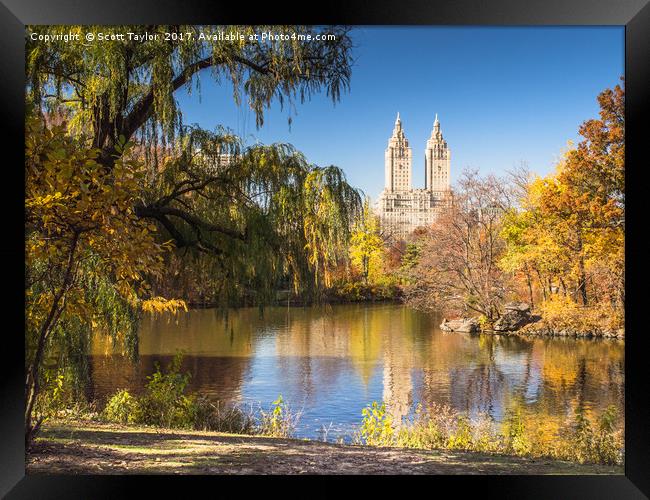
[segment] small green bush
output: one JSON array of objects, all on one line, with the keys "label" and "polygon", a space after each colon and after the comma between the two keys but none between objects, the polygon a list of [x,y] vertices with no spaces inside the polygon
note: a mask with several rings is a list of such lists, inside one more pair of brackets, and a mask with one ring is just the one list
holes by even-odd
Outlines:
[{"label": "small green bush", "polygon": [[479,328],[483,331],[487,331],[492,330],[494,325],[494,321],[489,319],[484,315],[479,315],[478,320]]},{"label": "small green bush", "polygon": [[103,412],[103,417],[108,421],[120,423],[135,423],[136,408],[138,403],[136,398],[130,394],[127,390],[121,389],[116,392],[109,400]]},{"label": "small green bush", "polygon": [[529,454],[532,450],[532,446],[527,434],[527,430],[520,411],[518,408],[516,411],[510,412],[506,420],[505,427],[505,448],[508,453],[510,453],[521,456]]},{"label": "small green bush", "polygon": [[456,449],[467,450],[472,448],[472,431],[469,420],[465,415],[459,415],[456,424],[456,428],[454,431],[449,437],[447,441],[447,448],[452,449]]},{"label": "small green bush", "polygon": [[182,361],[182,355],[176,354],[166,373],[161,372],[158,365],[155,372],[149,378],[143,394],[139,399],[136,411],[135,422],[162,427],[173,427],[192,428],[194,424],[195,410],[195,396],[186,396],[184,392],[190,379],[190,373],[183,374],[179,372]]},{"label": "small green bush", "polygon": [[399,428],[397,438],[397,445],[403,447],[412,448],[433,449],[445,447],[447,438],[446,429],[450,424],[444,413],[437,413],[438,418],[431,418],[423,412],[422,405],[418,404],[415,411],[413,420],[407,425]]},{"label": "small green bush", "polygon": [[278,437],[288,437],[292,435],[300,415],[292,412],[280,396],[273,404],[273,409],[269,412],[260,411],[259,424],[253,411],[245,412],[239,407],[210,401],[207,397],[185,393],[190,374],[181,374],[180,370],[182,359],[181,355],[177,355],[164,374],[157,365],[155,372],[148,378],[148,382],[142,395],[138,397],[133,396],[126,390],[119,390],[110,398],[102,414],[103,418],[112,422],[137,424],[168,428],[183,428],[241,434],[261,434]]},{"label": "small green bush", "polygon": [[375,400],[371,405],[362,410],[363,419],[359,434],[359,441],[363,444],[374,446],[394,446],[396,443],[396,435],[391,415],[386,411],[386,406],[383,401],[380,406]]},{"label": "small green bush", "polygon": [[193,428],[197,410],[194,395],[184,395],[191,374],[181,374],[180,369],[182,361],[182,354],[177,354],[164,374],[157,364],[155,372],[149,377],[143,394],[137,398],[124,390],[117,391],[109,400],[104,411],[104,416],[107,420],[123,423],[132,423],[173,428]]},{"label": "small green bush", "polygon": [[293,413],[283,399],[282,395],[280,395],[272,404],[272,410],[268,412],[260,411],[260,420],[258,430],[259,434],[275,437],[289,437],[293,435],[295,428],[300,417],[300,413]]}]

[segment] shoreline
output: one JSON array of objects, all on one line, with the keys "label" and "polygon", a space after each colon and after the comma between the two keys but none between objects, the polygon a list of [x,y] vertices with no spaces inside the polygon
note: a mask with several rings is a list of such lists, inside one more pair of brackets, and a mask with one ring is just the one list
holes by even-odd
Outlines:
[{"label": "shoreline", "polygon": [[[624,328],[613,331],[597,331],[593,330],[585,331],[580,331],[568,329],[553,329],[545,325],[537,325],[544,320],[536,320],[514,330],[504,330],[482,329],[478,326],[474,329],[454,329],[448,330],[441,328],[444,333],[469,333],[502,336],[545,337],[551,338],[598,339],[625,340]],[[263,307],[305,307],[335,305],[371,304],[397,304],[417,310],[421,310],[411,306],[400,298],[372,298],[356,300],[337,299],[327,298],[319,302],[293,301],[283,303],[279,301]],[[189,310],[217,309],[221,307],[218,303],[188,303]],[[237,306],[229,306],[225,309],[234,309],[259,307],[254,305],[241,305]],[[471,321],[473,318],[460,318],[449,321]],[[422,310],[426,314],[437,314],[432,310]]]},{"label": "shoreline", "polygon": [[[263,307],[306,307],[332,305],[363,304],[395,304],[408,305],[398,298],[369,298],[367,299],[352,300],[340,299],[324,299],[318,302],[314,301],[302,301],[298,300],[292,301],[276,301],[273,303],[264,305]],[[188,302],[188,310],[217,309],[222,307],[220,304],[211,302],[202,303],[194,302]],[[249,305],[227,306],[226,309],[233,309],[259,307],[258,305],[248,304]]]},{"label": "shoreline", "polygon": [[625,341],[625,334],[597,334],[592,331],[586,332],[569,332],[546,330],[527,330],[521,329],[515,331],[507,332],[488,330],[481,331],[480,333],[490,335],[497,335],[510,336],[514,335],[526,337],[537,337],[560,338],[580,339],[601,340],[608,340]]},{"label": "shoreline", "polygon": [[550,319],[532,312],[530,303],[522,302],[509,302],[503,306],[504,312],[495,320],[490,321],[483,317],[476,316],[451,319],[443,318],[440,329],[446,332],[479,333],[489,335],[516,335],[528,337],[538,337],[608,339],[625,339],[625,330],[620,323],[608,322],[606,318],[601,317],[596,320],[581,321],[576,319],[574,312],[560,320],[556,317]]},{"label": "shoreline", "polygon": [[526,330],[522,329],[511,331],[498,331],[486,329],[485,330],[469,331],[456,330],[448,331],[443,330],[444,333],[459,333],[480,335],[503,336],[517,336],[527,338],[535,337],[546,338],[569,339],[608,340],[625,342],[625,334],[616,335],[610,334],[597,334],[591,331],[587,332],[572,332],[566,333],[554,331],[542,330]]},{"label": "shoreline", "polygon": [[296,438],[279,438],[177,429],[166,429],[78,420],[74,421],[57,421],[45,425],[26,457],[26,474],[347,474],[607,474],[624,474],[624,467],[584,464],[541,458],[530,458],[464,451],[387,448],[330,443]]}]

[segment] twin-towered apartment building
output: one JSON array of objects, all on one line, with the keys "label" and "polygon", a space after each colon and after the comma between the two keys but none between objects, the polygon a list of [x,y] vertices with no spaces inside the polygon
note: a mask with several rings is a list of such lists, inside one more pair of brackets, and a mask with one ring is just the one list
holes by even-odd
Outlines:
[{"label": "twin-towered apartment building", "polygon": [[431,136],[427,142],[425,152],[425,189],[412,189],[412,150],[405,135],[400,117],[398,112],[392,136],[389,139],[385,155],[385,187],[379,197],[376,207],[384,233],[402,239],[418,227],[432,224],[435,219],[451,202],[450,179],[450,165],[451,153],[440,129],[440,123],[436,114]]}]

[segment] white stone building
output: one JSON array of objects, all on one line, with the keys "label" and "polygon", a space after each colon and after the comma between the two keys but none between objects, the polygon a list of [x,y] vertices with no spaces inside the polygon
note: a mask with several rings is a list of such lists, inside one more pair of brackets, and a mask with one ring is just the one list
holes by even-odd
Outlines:
[{"label": "white stone building", "polygon": [[416,189],[412,188],[412,152],[403,130],[401,120],[398,112],[392,136],[389,139],[385,155],[385,187],[379,197],[376,208],[384,233],[398,239],[403,239],[417,227],[431,225],[435,219],[451,202],[450,179],[450,165],[451,153],[441,133],[439,120],[436,114],[431,136],[427,142],[425,152],[425,189]]}]

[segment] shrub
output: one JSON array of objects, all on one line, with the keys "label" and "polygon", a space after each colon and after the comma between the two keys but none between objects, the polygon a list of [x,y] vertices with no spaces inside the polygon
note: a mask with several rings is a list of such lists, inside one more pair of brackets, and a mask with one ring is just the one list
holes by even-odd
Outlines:
[{"label": "shrub", "polygon": [[624,326],[624,311],[613,308],[610,304],[601,303],[588,307],[580,306],[568,297],[553,295],[539,306],[538,310],[542,318],[542,324],[552,331],[564,331],[568,333],[589,333],[599,336],[606,332],[616,331]]},{"label": "shrub", "polygon": [[615,427],[618,419],[618,412],[615,406],[610,405],[599,418],[598,430],[594,444],[593,451],[593,455],[595,463],[602,463],[610,465],[614,464],[621,463],[623,458],[621,443],[623,441],[622,437]]},{"label": "shrub", "polygon": [[418,404],[411,418],[403,422],[399,426],[395,426],[392,418],[386,409],[385,403],[374,402],[362,411],[363,418],[362,423],[356,437],[356,442],[373,446],[396,446],[420,449],[453,449],[483,451],[495,451],[499,449],[500,441],[492,428],[492,421],[487,417],[482,415],[472,420],[466,415],[460,414],[447,405],[440,405],[434,404],[427,412],[423,411],[422,405]]},{"label": "shrub", "polygon": [[300,413],[293,413],[280,395],[272,404],[272,409],[270,412],[260,411],[260,420],[258,430],[259,433],[267,436],[278,437],[288,437],[292,436],[298,421],[300,417]]},{"label": "shrub", "polygon": [[609,406],[598,419],[598,425],[595,429],[583,410],[579,410],[576,414],[576,422],[574,430],[573,445],[574,460],[584,464],[588,462],[612,465],[622,462],[622,457],[619,433],[615,429],[615,425],[618,415],[615,406]]},{"label": "shrub", "polygon": [[473,418],[455,411],[446,405],[434,405],[425,413],[419,404],[412,417],[397,428],[384,403],[374,402],[362,411],[363,418],[359,431],[354,435],[356,444],[375,446],[396,446],[420,449],[449,449],[508,454],[523,456],[540,457],[612,465],[621,464],[623,447],[621,432],[616,430],[617,415],[615,407],[610,407],[599,417],[596,429],[581,411],[577,414],[575,424],[566,437],[557,431],[551,438],[551,443],[540,434],[541,428],[527,425],[520,409],[509,412],[500,429],[495,424],[486,414]]},{"label": "shrub", "polygon": [[89,419],[98,417],[94,405],[86,400],[81,390],[78,375],[74,370],[55,367],[44,369],[42,375],[41,389],[36,399],[33,414],[33,433],[38,432],[42,424],[53,418],[74,419]]},{"label": "shrub", "polygon": [[440,407],[441,412],[432,411],[430,415],[424,413],[421,404],[418,404],[415,411],[413,420],[400,428],[398,432],[397,441],[398,446],[412,448],[433,449],[445,447],[447,439],[448,430],[453,424],[450,418],[451,414],[444,411],[450,407]]},{"label": "shrub", "polygon": [[506,420],[504,436],[505,438],[505,448],[507,452],[522,456],[529,454],[532,450],[532,446],[526,431],[527,430],[519,408],[515,411],[510,412]]},{"label": "shrub", "polygon": [[193,428],[197,411],[195,395],[184,395],[191,374],[180,374],[180,368],[182,361],[182,354],[178,353],[174,358],[165,373],[161,372],[159,365],[156,365],[156,371],[149,377],[143,394],[137,398],[133,396],[126,390],[119,390],[110,398],[104,410],[103,415],[106,420],[123,423],[132,423],[165,427],[174,427]]},{"label": "shrub", "polygon": [[335,285],[332,290],[334,296],[347,302],[352,302],[372,300],[385,300],[394,299],[400,297],[401,291],[398,285],[389,280],[385,280],[374,283],[366,284],[360,281],[350,281]]},{"label": "shrub", "polygon": [[484,315],[480,315],[478,318],[478,322],[480,330],[483,331],[488,331],[493,329],[494,321],[488,318]]},{"label": "shrub", "polygon": [[120,423],[134,423],[135,419],[137,403],[137,399],[124,389],[120,389],[109,400],[103,412],[103,417],[108,421]]},{"label": "shrub", "polygon": [[348,282],[339,287],[336,288],[335,291],[336,296],[343,299],[347,301],[358,301],[366,299],[365,291],[365,287],[359,282]]},{"label": "shrub", "polygon": [[395,444],[395,430],[393,427],[392,418],[386,410],[386,405],[382,402],[380,406],[376,401],[362,410],[362,414],[363,418],[358,441],[371,446],[391,446]]},{"label": "shrub", "polygon": [[169,366],[166,373],[161,372],[160,367],[156,364],[156,371],[149,377],[144,393],[139,399],[135,409],[134,422],[163,427],[182,427],[189,428],[193,427],[195,415],[195,396],[186,396],[184,392],[189,381],[190,373],[180,374],[180,368],[182,361],[182,354],[177,354]]},{"label": "shrub", "polygon": [[494,422],[488,415],[480,414],[479,416],[469,422],[472,434],[471,450],[483,452],[500,452],[503,447],[503,442],[502,437],[495,428]]},{"label": "shrub", "polygon": [[194,424],[195,429],[238,434],[251,434],[255,433],[255,419],[252,411],[247,413],[237,406],[226,406],[219,401],[213,402],[205,397],[201,396],[195,399]]},{"label": "shrub", "polygon": [[187,428],[241,434],[262,434],[278,437],[287,437],[292,435],[301,414],[293,413],[280,396],[273,404],[273,409],[269,412],[260,411],[259,425],[253,411],[245,412],[240,407],[211,401],[206,397],[193,394],[184,394],[189,380],[189,374],[180,374],[182,355],[178,354],[174,359],[164,374],[158,365],[154,374],[148,377],[148,382],[142,395],[138,397],[133,396],[126,390],[119,390],[110,398],[102,414],[105,419],[112,422],[140,424],[171,428]]},{"label": "shrub", "polygon": [[472,433],[469,420],[465,415],[459,415],[456,421],[456,428],[450,435],[447,440],[447,448],[452,449],[460,449],[467,450],[472,448]]}]

